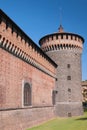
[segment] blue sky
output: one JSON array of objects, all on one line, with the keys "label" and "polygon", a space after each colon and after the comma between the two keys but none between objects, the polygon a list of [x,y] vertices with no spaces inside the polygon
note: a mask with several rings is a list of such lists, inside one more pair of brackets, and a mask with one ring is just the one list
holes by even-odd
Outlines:
[{"label": "blue sky", "polygon": [[39,40],[39,39],[45,35],[59,31],[58,30],[58,28],[60,24],[60,11],[61,9],[62,17],[62,22],[61,22],[63,26],[65,31],[68,32],[76,33],[82,36],[85,40],[82,57],[82,80],[87,80],[87,0],[0,0],[0,7],[16,24],[32,39],[37,45]]}]

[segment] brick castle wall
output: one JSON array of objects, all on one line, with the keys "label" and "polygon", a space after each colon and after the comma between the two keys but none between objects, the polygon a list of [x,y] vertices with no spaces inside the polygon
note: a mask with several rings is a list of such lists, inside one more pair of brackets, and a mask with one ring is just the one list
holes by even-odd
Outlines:
[{"label": "brick castle wall", "polygon": [[22,99],[23,97],[23,91],[24,81],[26,81],[30,83],[32,88],[32,105],[35,106],[44,106],[52,105],[52,90],[54,89],[55,85],[55,79],[46,74],[32,66],[19,59],[5,51],[6,50],[0,49],[0,83],[0,89],[1,89],[0,93],[1,97],[0,102],[0,108],[4,109],[5,108],[21,108],[23,103]]},{"label": "brick castle wall", "polygon": [[26,129],[36,125],[38,125],[43,122],[50,120],[48,119],[53,119],[55,117],[54,112],[54,108],[52,107],[42,107],[40,108],[41,107],[37,108],[23,109],[18,110],[2,111],[0,111],[0,130],[26,130]]},{"label": "brick castle wall", "polygon": [[[52,91],[54,90],[55,86],[55,77],[56,79],[55,72],[55,68],[58,66],[45,54],[44,54],[42,50],[24,33],[9,17],[0,10],[0,129],[3,130],[15,130],[15,129],[19,130],[23,130],[28,127],[31,127],[42,122],[55,117],[54,112],[54,110],[52,100]],[[26,82],[30,84],[31,90],[31,106],[24,106],[24,85]]]}]

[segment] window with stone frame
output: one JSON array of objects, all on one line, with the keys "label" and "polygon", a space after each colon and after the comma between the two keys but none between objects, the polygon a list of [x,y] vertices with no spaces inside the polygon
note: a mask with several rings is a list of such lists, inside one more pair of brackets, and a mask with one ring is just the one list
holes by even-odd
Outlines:
[{"label": "window with stone frame", "polygon": [[24,86],[24,106],[31,106],[31,87],[29,83],[25,83]]}]

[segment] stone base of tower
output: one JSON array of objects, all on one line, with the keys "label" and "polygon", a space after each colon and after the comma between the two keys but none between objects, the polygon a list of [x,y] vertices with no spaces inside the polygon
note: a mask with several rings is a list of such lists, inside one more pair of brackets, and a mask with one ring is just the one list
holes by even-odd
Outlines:
[{"label": "stone base of tower", "polygon": [[80,102],[59,102],[58,104],[58,101],[55,107],[55,112],[56,116],[63,117],[67,117],[78,116],[83,115],[83,110],[82,103]]}]

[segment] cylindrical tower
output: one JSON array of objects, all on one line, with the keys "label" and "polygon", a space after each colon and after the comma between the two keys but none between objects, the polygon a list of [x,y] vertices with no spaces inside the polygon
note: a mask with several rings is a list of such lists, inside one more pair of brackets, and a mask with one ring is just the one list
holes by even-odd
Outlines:
[{"label": "cylindrical tower", "polygon": [[54,34],[47,35],[40,39],[39,43],[41,47],[42,50],[59,65],[58,66],[56,73],[57,79],[56,84],[56,88],[55,88],[58,93],[56,93],[56,100],[55,109],[56,115],[63,117],[72,116],[78,116],[83,114],[82,101],[81,84],[81,57],[84,40],[81,36],[76,34],[64,32],[63,29],[63,28],[60,24],[59,31],[56,33],[52,33]]}]

